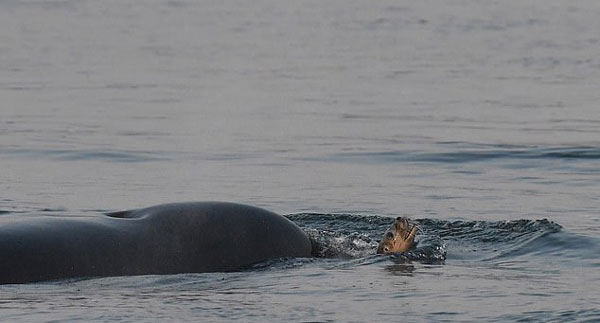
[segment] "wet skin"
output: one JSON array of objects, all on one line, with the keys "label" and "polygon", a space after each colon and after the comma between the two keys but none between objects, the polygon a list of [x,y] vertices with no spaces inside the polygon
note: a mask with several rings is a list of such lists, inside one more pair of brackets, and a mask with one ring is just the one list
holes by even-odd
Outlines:
[{"label": "wet skin", "polygon": [[287,257],[311,257],[311,243],[307,235],[296,225],[284,217],[269,211],[247,205],[219,202],[190,202],[165,204],[142,209],[116,212],[101,216],[85,217],[64,217],[46,216],[34,217],[4,216],[0,218],[0,284],[11,283],[22,283],[79,277],[93,277],[236,271],[268,259]]},{"label": "wet skin", "polygon": [[384,254],[404,252],[414,248],[414,240],[418,227],[416,224],[411,226],[407,218],[403,217],[398,217],[395,221],[385,233],[383,238],[380,243],[377,250],[377,254]]}]

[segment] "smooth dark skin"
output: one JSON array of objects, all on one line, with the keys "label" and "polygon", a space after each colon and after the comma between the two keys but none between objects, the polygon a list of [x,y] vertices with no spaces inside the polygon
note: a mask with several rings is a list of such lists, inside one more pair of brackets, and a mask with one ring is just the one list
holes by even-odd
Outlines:
[{"label": "smooth dark skin", "polygon": [[416,225],[411,226],[407,218],[402,217],[398,217],[386,232],[377,249],[377,253],[380,254],[396,253],[408,251],[414,247],[414,241],[418,226]]},{"label": "smooth dark skin", "polygon": [[45,216],[30,217],[4,216],[0,218],[0,283],[24,283],[78,277],[90,277],[234,271],[268,259],[287,257],[311,257],[311,242],[305,233],[293,223],[284,217],[259,208],[239,204],[218,202],[196,202],[167,204],[136,210],[118,212],[96,217],[74,218]]}]

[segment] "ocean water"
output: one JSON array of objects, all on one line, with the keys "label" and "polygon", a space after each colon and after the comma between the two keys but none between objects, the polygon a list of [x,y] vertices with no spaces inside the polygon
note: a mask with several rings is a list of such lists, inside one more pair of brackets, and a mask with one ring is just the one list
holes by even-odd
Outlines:
[{"label": "ocean water", "polygon": [[[274,260],[240,272],[84,279],[0,287],[0,320],[5,321],[260,321],[338,322],[417,321],[600,321],[600,129],[600,5],[595,1],[288,1],[109,1],[61,0],[34,1],[0,0],[0,216],[101,216],[105,212],[179,201],[220,200],[253,204],[286,215],[312,235],[323,258]],[[400,214],[421,223],[418,249],[401,256],[375,256],[375,245],[385,229]]]}]

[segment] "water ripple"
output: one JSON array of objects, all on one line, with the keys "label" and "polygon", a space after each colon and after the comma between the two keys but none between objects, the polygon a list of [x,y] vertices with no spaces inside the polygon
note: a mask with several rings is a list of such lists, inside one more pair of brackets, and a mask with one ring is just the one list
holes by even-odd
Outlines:
[{"label": "water ripple", "polygon": [[18,149],[1,149],[0,154],[16,158],[51,159],[62,161],[83,161],[90,160],[127,163],[157,161],[170,159],[165,155],[157,152],[145,151],[141,151],[119,150],[115,149],[111,150],[95,149],[84,150],[54,149]]},{"label": "water ripple", "polygon": [[[416,237],[417,247],[410,251],[394,256],[393,262],[407,263],[414,261],[426,264],[443,264],[446,260],[490,265],[512,263],[538,256],[546,257],[550,256],[567,260],[575,258],[586,261],[594,258],[593,253],[600,247],[600,242],[591,238],[564,231],[561,225],[546,219],[499,221],[450,221],[435,219],[417,219],[422,232]],[[355,259],[373,256],[382,234],[393,221],[392,218],[374,215],[370,216],[343,214],[300,213],[286,216],[307,231],[314,245],[313,252],[317,257]]]},{"label": "water ripple", "polygon": [[346,162],[373,163],[391,163],[414,162],[447,163],[463,163],[484,161],[500,159],[513,160],[554,160],[558,159],[567,160],[596,160],[600,159],[600,147],[582,146],[575,147],[544,147],[501,149],[479,149],[463,150],[459,149],[451,151],[439,152],[430,152],[403,150],[391,151],[367,152],[339,153],[331,155],[328,159],[335,161]]}]

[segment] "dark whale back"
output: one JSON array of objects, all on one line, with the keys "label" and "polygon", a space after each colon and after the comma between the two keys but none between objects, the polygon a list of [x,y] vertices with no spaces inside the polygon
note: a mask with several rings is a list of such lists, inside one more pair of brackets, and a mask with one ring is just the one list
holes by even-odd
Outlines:
[{"label": "dark whale back", "polygon": [[194,202],[166,204],[142,209],[110,213],[105,216],[85,218],[39,217],[23,219],[7,216],[0,219],[0,283],[27,282],[76,277],[231,271],[239,270],[252,264],[273,258],[290,257],[309,257],[311,252],[310,239],[295,224],[284,217],[263,209],[240,204],[217,202]]}]

